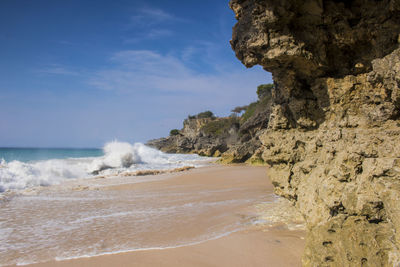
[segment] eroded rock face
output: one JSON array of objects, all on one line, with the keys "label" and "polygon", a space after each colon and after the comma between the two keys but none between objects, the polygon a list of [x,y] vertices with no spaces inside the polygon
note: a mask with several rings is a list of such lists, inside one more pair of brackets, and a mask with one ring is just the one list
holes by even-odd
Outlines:
[{"label": "eroded rock face", "polygon": [[190,118],[184,120],[183,127],[179,132],[179,134],[163,138],[148,141],[147,145],[154,147],[164,152],[171,153],[195,153],[204,156],[221,156],[221,154],[227,151],[229,147],[239,142],[238,135],[238,126],[234,124],[223,132],[217,135],[208,134],[204,127],[210,123],[223,120],[227,120],[229,118],[196,118],[188,119]]},{"label": "eroded rock face", "polygon": [[288,0],[284,1],[263,0],[241,1],[237,0],[230,3],[231,7],[235,11],[238,22],[235,26],[231,43],[237,57],[248,67],[259,64],[272,73],[276,82],[275,103],[281,105],[281,112],[290,117],[288,122],[291,127],[314,128],[324,121],[323,112],[324,106],[319,105],[315,100],[326,98],[326,91],[322,90],[316,92],[311,89],[316,78],[324,77],[341,78],[350,74],[366,73],[372,70],[372,60],[390,54],[398,45],[400,28],[399,17],[400,10],[399,1],[322,1],[315,0],[301,1]]},{"label": "eroded rock face", "polygon": [[234,26],[231,44],[238,58],[248,67],[259,64],[272,73],[275,81],[274,101],[268,127],[258,136],[262,143],[262,159],[270,165],[268,172],[275,187],[276,193],[289,199],[302,213],[306,220],[309,233],[302,263],[306,266],[397,266],[400,262],[400,51],[400,0],[370,1],[366,0],[352,1],[284,0],[280,1],[232,0],[230,4],[239,22]]},{"label": "eroded rock face", "polygon": [[259,137],[262,129],[267,128],[268,124],[269,116],[271,112],[269,99],[264,99],[251,116],[244,122],[241,118],[236,116],[204,118],[196,118],[196,117],[185,119],[183,123],[183,128],[174,135],[148,141],[147,145],[168,153],[195,153],[203,156],[216,157],[221,157],[220,163],[241,163],[245,162],[258,165],[263,164],[261,157],[262,151],[258,149],[262,146]]}]

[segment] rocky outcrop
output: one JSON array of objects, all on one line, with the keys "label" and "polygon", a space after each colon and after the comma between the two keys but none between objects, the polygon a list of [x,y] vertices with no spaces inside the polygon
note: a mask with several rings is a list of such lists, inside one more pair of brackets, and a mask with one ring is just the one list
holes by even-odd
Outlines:
[{"label": "rocky outcrop", "polygon": [[275,85],[268,127],[258,132],[262,145],[258,152],[269,166],[268,172],[274,184],[276,193],[290,200],[302,213],[307,223],[308,235],[303,260],[304,266],[398,266],[400,262],[400,42],[400,0],[373,1],[369,0],[340,1],[326,0],[281,0],[231,0],[230,4],[238,20],[233,30],[231,45],[238,58],[248,67],[258,64],[273,75]]},{"label": "rocky outcrop", "polygon": [[239,142],[238,132],[239,130],[239,119],[234,117],[220,118],[197,118],[194,116],[184,120],[183,127],[177,134],[164,138],[151,140],[146,144],[168,153],[194,153],[205,156],[221,156],[221,154],[228,150],[228,148]]},{"label": "rocky outcrop", "polygon": [[[195,153],[204,156],[221,157],[221,163],[237,163],[248,162],[254,164],[263,164],[260,151],[261,143],[259,139],[260,130],[267,128],[269,119],[271,112],[271,97],[269,93],[264,93],[263,97],[258,101],[251,104],[250,110],[241,117],[235,114],[228,117],[215,117],[208,111],[194,116],[190,116],[184,120],[182,130],[172,130],[170,137],[161,138],[148,141],[147,145],[168,153]],[[204,118],[206,112],[210,117]],[[239,108],[246,109],[244,106]]]},{"label": "rocky outcrop", "polygon": [[154,147],[164,152],[169,153],[192,153],[196,152],[200,153],[200,150],[207,148],[207,154],[213,154],[217,148],[219,144],[218,140],[213,140],[204,136],[201,131],[201,127],[214,119],[210,118],[204,118],[200,119],[194,118],[189,118],[184,120],[183,127],[177,134],[168,136],[168,137],[148,141],[147,145]]}]

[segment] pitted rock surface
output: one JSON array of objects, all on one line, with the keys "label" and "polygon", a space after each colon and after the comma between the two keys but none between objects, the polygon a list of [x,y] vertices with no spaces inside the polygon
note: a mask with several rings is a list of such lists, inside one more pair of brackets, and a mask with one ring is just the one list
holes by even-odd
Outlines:
[{"label": "pitted rock surface", "polygon": [[303,266],[399,266],[400,262],[400,42],[400,0],[373,1],[369,0],[339,1],[306,0],[302,1],[290,0],[231,0],[230,4],[238,20],[233,30],[231,45],[239,60],[248,67],[258,64],[272,73],[274,80],[273,102],[267,128],[258,133],[262,145],[258,152],[269,166],[268,173],[274,184],[276,193],[290,200],[303,215],[307,223],[308,235],[303,260]]}]

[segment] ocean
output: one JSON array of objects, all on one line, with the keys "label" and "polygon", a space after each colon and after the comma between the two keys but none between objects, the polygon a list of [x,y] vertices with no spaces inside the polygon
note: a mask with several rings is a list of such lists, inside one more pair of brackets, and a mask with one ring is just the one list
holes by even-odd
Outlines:
[{"label": "ocean", "polygon": [[99,157],[104,155],[103,149],[95,148],[8,148],[4,148],[0,147],[0,158],[7,162],[16,161],[27,162],[43,160],[57,159],[76,158],[95,157]]},{"label": "ocean", "polygon": [[129,144],[131,143],[113,141],[106,144],[102,149],[90,148],[77,149],[65,148],[0,148],[0,193],[7,191],[19,190],[39,186],[47,186],[55,184],[59,184],[68,179],[81,179],[93,177],[97,175],[117,175],[126,172],[131,172],[139,170],[165,170],[188,166],[196,167],[209,160],[208,158],[202,157],[195,155],[171,154],[167,154],[147,146],[141,143]]},{"label": "ocean", "polygon": [[[225,236],[253,225],[255,204],[274,200],[273,194],[266,194],[267,185],[264,168],[214,166],[210,164],[211,159],[197,155],[167,154],[140,143],[109,142],[101,149],[39,149],[5,148],[0,149],[1,166],[0,173],[0,266],[18,265],[81,258],[132,251],[156,250],[193,245]],[[129,174],[138,170],[168,170],[184,166],[203,167],[180,173],[166,173],[148,176],[133,176]]]}]

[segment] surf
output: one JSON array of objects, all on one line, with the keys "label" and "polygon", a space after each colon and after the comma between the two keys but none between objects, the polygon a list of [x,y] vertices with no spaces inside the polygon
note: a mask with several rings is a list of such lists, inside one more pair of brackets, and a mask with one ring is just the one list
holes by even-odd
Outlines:
[{"label": "surf", "polygon": [[[141,170],[167,170],[187,166],[199,167],[199,162],[203,162],[208,159],[195,155],[173,154],[168,154],[149,147],[141,143],[137,143],[131,144],[127,142],[113,141],[107,143],[103,146],[101,156],[91,157],[84,157],[87,153],[85,149],[82,157],[65,157],[65,153],[62,158],[41,159],[37,160],[35,156],[22,155],[22,157],[29,160],[24,161],[18,160],[12,160],[6,161],[4,158],[0,160],[0,193],[11,190],[20,190],[32,187],[59,184],[66,180],[73,179],[81,179],[93,177],[97,175],[117,175],[126,172],[131,172]],[[80,154],[75,150],[74,155]]]}]

